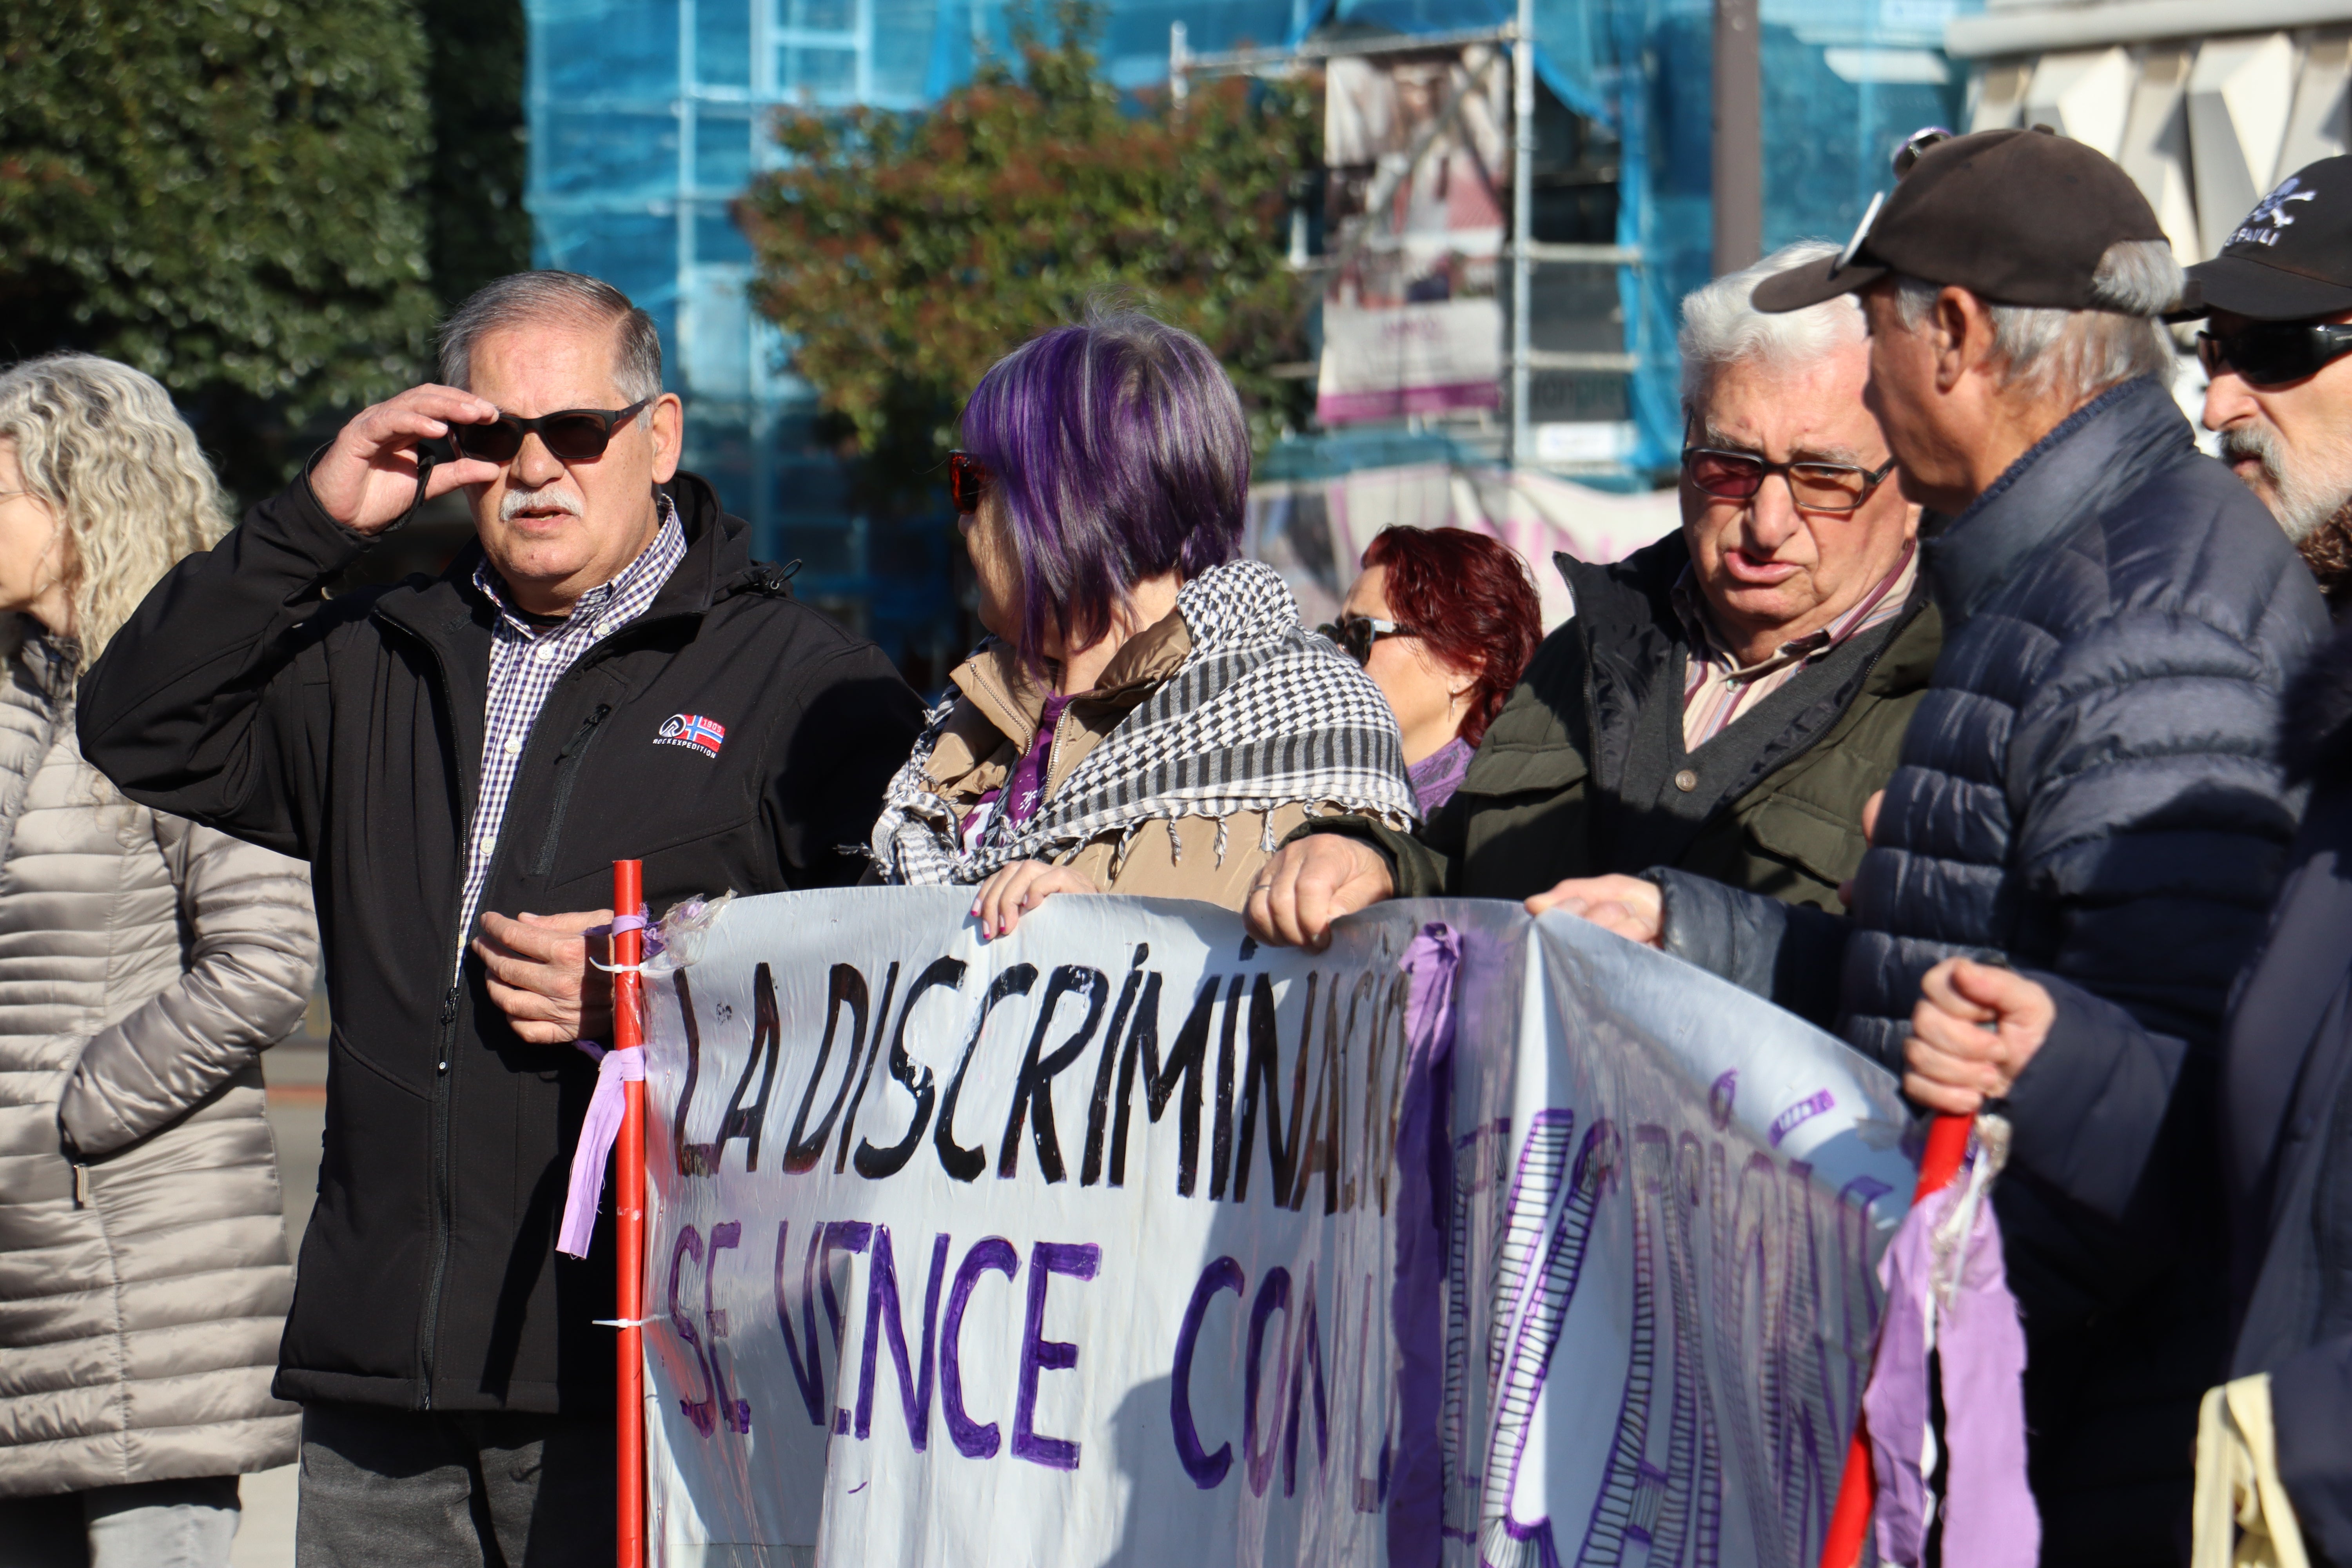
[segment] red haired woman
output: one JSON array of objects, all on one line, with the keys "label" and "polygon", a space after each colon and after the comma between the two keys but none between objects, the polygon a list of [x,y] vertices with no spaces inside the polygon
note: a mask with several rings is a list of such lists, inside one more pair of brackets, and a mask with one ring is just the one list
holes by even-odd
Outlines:
[{"label": "red haired woman", "polygon": [[1542,636],[1537,590],[1519,558],[1495,539],[1460,530],[1392,527],[1378,535],[1364,553],[1364,570],[1350,589],[1337,622],[1321,629],[1364,668],[1389,700],[1404,739],[1404,757],[1424,819],[1453,795],[1491,721],[1517,682]]}]

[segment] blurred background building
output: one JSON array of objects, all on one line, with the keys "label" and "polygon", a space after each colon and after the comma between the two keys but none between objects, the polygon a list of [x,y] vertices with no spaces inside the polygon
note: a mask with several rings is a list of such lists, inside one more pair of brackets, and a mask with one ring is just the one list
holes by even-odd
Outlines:
[{"label": "blurred background building", "polygon": [[[971,631],[957,614],[947,519],[863,516],[824,439],[814,393],[785,368],[789,345],[749,307],[752,251],[729,211],[757,172],[778,165],[766,118],[780,104],[919,110],[970,78],[975,60],[1009,47],[1004,0],[528,0],[529,210],[536,263],[590,271],[620,286],[658,318],[688,411],[688,465],[714,479],[728,504],[752,521],[762,553],[803,562],[800,590],[877,639],[920,680],[935,680]],[[1517,455],[1520,472],[1619,490],[1643,490],[1670,468],[1680,439],[1674,334],[1678,298],[1711,276],[1711,5],[1706,0],[1541,0],[1535,7],[1538,98],[1532,232],[1539,245],[1604,249],[1609,258],[1539,265],[1531,300],[1530,449]],[[1966,79],[1943,48],[1944,31],[1974,0],[1763,0],[1760,36],[1762,246],[1849,231],[1888,175],[1890,148],[1913,129],[1963,119]],[[1385,521],[1488,522],[1499,532],[1576,510],[1574,492],[1495,484],[1509,410],[1469,409],[1294,432],[1261,462],[1267,551],[1297,552],[1286,530],[1307,502],[1308,552],[1341,562],[1351,533]],[[1191,57],[1499,29],[1516,15],[1504,0],[1109,0],[1102,53],[1107,75],[1123,90],[1158,88],[1170,78],[1172,25]],[[1310,265],[1323,240],[1319,213],[1295,221],[1293,251]],[[1325,500],[1345,483],[1358,529],[1330,528]],[[1612,533],[1647,537],[1664,515],[1653,507]],[[1385,469],[1406,475],[1383,493],[1362,476]]]}]

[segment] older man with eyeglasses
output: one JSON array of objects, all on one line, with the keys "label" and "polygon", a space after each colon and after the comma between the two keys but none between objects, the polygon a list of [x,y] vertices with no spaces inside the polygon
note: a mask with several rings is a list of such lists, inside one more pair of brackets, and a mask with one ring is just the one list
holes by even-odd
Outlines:
[{"label": "older man with eyeglasses", "polygon": [[[1990,131],[1930,146],[1833,265],[1795,268],[1756,289],[1759,308],[1789,310],[1858,292],[1871,325],[1868,400],[1898,458],[1904,490],[1938,516],[1923,552],[1947,640],[1882,802],[1847,920],[1769,903],[1670,868],[1570,890],[1586,913],[1818,1019],[1908,1080],[1920,1098],[1955,1041],[2005,1055],[2006,1040],[1979,1031],[2038,973],[2059,998],[2045,1043],[1997,1092],[2012,1136],[1993,1199],[2025,1331],[2027,1455],[2047,1563],[2125,1568],[2181,1560],[2198,1401],[2221,1371],[2227,1317],[2212,1114],[2221,1017],[2237,971],[2260,941],[2303,804],[2280,762],[2281,699],[2326,624],[2319,596],[2280,531],[2242,486],[2196,450],[2170,389],[2176,352],[2158,317],[2177,307],[2185,279],[2145,198],[2123,170],[2094,149],[2042,131]],[[1923,996],[1967,1017],[1938,1031]]]},{"label": "older man with eyeglasses", "polygon": [[1357,818],[1328,816],[1303,830],[1262,876],[1248,913],[1263,939],[1319,944],[1332,919],[1381,898],[1444,894],[1523,899],[1539,911],[1564,880],[1670,866],[1773,898],[1835,911],[1864,850],[1864,803],[1890,776],[1903,729],[1927,686],[1940,637],[1916,565],[1917,510],[1898,492],[1889,447],[1862,399],[1868,353],[1861,310],[1846,297],[1791,315],[1763,315],[1748,303],[1757,282],[1786,268],[1829,262],[1837,247],[1814,241],[1698,289],[1683,305],[1685,426],[1679,531],[1622,563],[1602,566],[1559,558],[1574,595],[1576,616],[1547,638],[1485,736],[1456,792],[1415,837]]},{"label": "older man with eyeglasses", "polygon": [[[598,1069],[586,1042],[610,1043],[610,988],[586,974],[587,929],[610,921],[611,861],[639,858],[652,917],[691,895],[844,885],[864,871],[861,845],[922,720],[919,703],[878,649],[796,601],[704,480],[680,470],[681,405],[662,389],[660,342],[652,319],[601,280],[548,270],[500,279],[469,299],[442,329],[442,384],[415,387],[357,415],[290,488],[162,580],[83,682],[79,732],[87,756],[130,795],[310,863],[334,1010],[320,1197],[304,1242],[274,1391],[304,1406],[297,1561],[306,1568],[386,1563],[592,1563],[614,1553],[614,1245],[609,1215],[559,1240],[567,1172]],[[463,489],[478,537],[438,578],[333,595],[338,576],[428,499]]]}]

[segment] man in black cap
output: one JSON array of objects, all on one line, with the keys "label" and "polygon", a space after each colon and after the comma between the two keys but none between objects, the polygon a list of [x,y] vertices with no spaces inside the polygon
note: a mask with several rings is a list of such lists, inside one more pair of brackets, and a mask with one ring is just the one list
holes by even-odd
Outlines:
[{"label": "man in black cap", "polygon": [[2254,207],[2217,258],[2187,269],[2190,286],[2174,320],[2211,317],[2199,339],[2199,353],[2210,378],[2202,423],[2220,434],[2222,457],[2266,504],[2305,560],[2339,617],[2352,602],[2352,157],[2339,156],[2312,163],[2288,178]]},{"label": "man in black cap", "polygon": [[[1858,290],[1873,331],[1869,401],[1899,465],[1904,492],[1932,512],[1925,564],[1948,639],[1882,801],[1845,918],[1793,909],[1670,870],[1561,885],[1554,900],[1817,1017],[1895,1071],[1919,1066],[1912,1020],[1931,970],[1947,991],[1962,955],[2068,979],[2046,1042],[2006,1089],[2014,1143],[1995,1198],[2027,1334],[2030,1460],[2049,1564],[2152,1564],[2183,1560],[2198,1399],[2221,1371],[2225,1317],[2210,1113],[2216,1033],[2231,977],[2258,939],[2297,816],[2277,758],[2277,714],[2284,685],[2326,627],[2322,603],[2283,534],[2243,487],[2198,452],[2168,388],[2174,355],[2158,317],[2176,303],[2183,280],[2146,199],[2117,165],[2082,144],[2034,131],[1959,136],[1927,149],[1834,262],[1785,272],[1756,289],[1759,308],[1780,311]],[[1961,978],[1997,989],[2017,976],[1979,964]]]}]

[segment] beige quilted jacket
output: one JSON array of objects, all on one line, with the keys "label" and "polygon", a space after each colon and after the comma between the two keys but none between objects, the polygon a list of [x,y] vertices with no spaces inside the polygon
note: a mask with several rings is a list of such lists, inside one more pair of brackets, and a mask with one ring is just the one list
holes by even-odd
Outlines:
[{"label": "beige quilted jacket", "polygon": [[312,984],[318,946],[305,867],[128,801],[79,757],[71,722],[72,654],[12,616],[0,638],[0,1496],[63,1492],[120,1483],[252,1472],[295,1458],[299,1415],[268,1394],[292,1284],[258,1054],[297,1026]]}]

